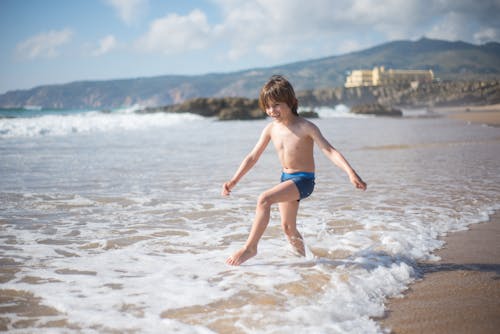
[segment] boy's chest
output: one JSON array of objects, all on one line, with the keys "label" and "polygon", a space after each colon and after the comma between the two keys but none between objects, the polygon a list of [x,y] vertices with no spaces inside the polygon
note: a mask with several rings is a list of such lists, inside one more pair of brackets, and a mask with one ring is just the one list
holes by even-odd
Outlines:
[{"label": "boy's chest", "polygon": [[308,142],[308,137],[303,134],[298,130],[291,130],[287,128],[280,128],[272,130],[271,139],[275,147],[278,151],[285,150],[289,151],[290,150],[295,150],[300,148],[305,145],[308,145],[309,141]]}]

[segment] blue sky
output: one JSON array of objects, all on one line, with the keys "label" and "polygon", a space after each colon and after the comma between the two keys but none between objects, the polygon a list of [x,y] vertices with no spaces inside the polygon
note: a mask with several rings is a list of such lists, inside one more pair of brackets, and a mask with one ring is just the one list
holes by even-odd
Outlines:
[{"label": "blue sky", "polygon": [[196,0],[192,1],[140,0],[0,0],[0,93],[17,89],[26,89],[41,85],[64,83],[75,81],[142,77],[170,74],[197,74],[232,71],[283,64],[301,60],[341,54],[362,49],[392,40],[407,39],[415,40],[423,36],[447,40],[460,40],[477,44],[500,40],[500,0],[467,1],[463,0],[251,0]]}]

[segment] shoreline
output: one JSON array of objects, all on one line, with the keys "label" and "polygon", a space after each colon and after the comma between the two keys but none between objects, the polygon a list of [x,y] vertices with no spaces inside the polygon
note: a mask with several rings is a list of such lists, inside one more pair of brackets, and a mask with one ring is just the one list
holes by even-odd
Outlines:
[{"label": "shoreline", "polygon": [[427,262],[418,264],[423,277],[412,284],[402,297],[390,298],[386,304],[386,314],[384,318],[378,319],[383,328],[397,334],[424,333],[440,333],[444,334],[469,333],[497,333],[500,326],[500,253],[500,211],[496,211],[487,222],[470,225],[468,230],[451,233],[443,238],[445,246],[434,253],[442,259],[437,262]]},{"label": "shoreline", "polygon": [[470,106],[466,105],[462,106],[446,107],[438,107],[433,109],[433,112],[440,114],[452,119],[463,121],[469,123],[485,124],[486,125],[496,127],[500,127],[500,104],[491,104],[493,105],[477,106]]}]

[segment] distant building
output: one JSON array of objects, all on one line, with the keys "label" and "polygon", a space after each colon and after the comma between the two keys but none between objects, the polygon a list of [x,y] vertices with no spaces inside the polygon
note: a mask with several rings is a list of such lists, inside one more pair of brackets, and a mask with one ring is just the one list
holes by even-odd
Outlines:
[{"label": "distant building", "polygon": [[352,87],[373,86],[379,86],[406,83],[410,83],[431,82],[434,78],[433,70],[398,70],[390,69],[386,71],[384,67],[374,67],[374,70],[354,70],[346,79],[345,87],[348,88]]}]

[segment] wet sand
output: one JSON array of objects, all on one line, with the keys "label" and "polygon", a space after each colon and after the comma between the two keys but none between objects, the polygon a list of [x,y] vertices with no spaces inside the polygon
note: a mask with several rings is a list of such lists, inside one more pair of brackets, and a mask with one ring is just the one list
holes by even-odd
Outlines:
[{"label": "wet sand", "polygon": [[433,111],[443,114],[453,119],[461,120],[466,122],[475,123],[486,124],[492,126],[500,127],[500,104],[493,104],[495,105],[477,106],[447,107],[443,107],[437,108]]},{"label": "wet sand", "polygon": [[422,263],[423,278],[412,285],[402,298],[394,298],[389,301],[386,319],[381,320],[382,327],[389,328],[396,334],[411,333],[439,333],[443,334],[452,333],[499,333],[500,324],[500,213],[498,212],[491,217],[490,222],[472,225],[469,230],[453,233],[444,238],[445,247],[436,253],[442,259],[438,262]]}]

